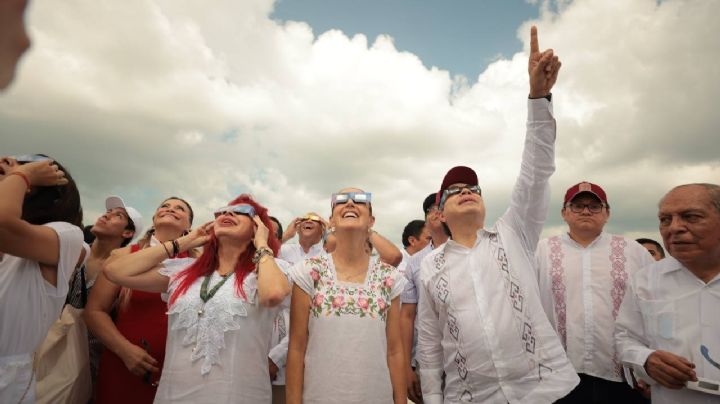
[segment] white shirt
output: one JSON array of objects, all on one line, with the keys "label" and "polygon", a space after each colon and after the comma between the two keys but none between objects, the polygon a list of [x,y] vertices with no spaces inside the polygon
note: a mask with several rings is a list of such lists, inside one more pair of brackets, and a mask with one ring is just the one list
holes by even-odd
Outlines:
[{"label": "white shirt", "polygon": [[[234,272],[211,299],[204,304],[200,297],[200,289],[204,278],[200,276],[168,309],[168,331],[165,360],[154,403],[245,403],[250,404],[271,402],[271,385],[268,372],[268,358],[273,321],[280,309],[259,306],[257,296],[257,273],[248,274],[243,282],[244,299],[236,290],[236,280]],[[165,261],[160,273],[170,277],[168,292],[170,296],[179,284],[177,274],[193,262],[193,258]],[[215,271],[211,276],[208,290],[212,289],[223,278]],[[287,271],[282,262],[277,261],[282,270]]]},{"label": "white shirt", "polygon": [[[451,240],[428,255],[422,262],[418,320],[419,335],[417,351],[424,402],[430,404],[466,401],[489,403],[549,403],[563,397],[573,389],[579,380],[542,308],[532,263],[534,251],[547,214],[549,195],[548,179],[554,170],[555,121],[548,100],[529,100],[528,128],[520,174],[513,191],[509,208],[490,230],[479,229],[474,247],[467,248]],[[441,391],[443,371],[445,375],[445,390]]]},{"label": "white shirt", "polygon": [[644,370],[644,365],[649,355],[655,350],[664,350],[686,358],[696,366],[694,370],[699,378],[709,379],[715,383],[720,383],[720,369],[712,365],[701,353],[701,345],[706,347],[712,360],[720,363],[720,275],[706,284],[692,273],[673,257],[669,256],[662,260],[642,269],[632,276],[617,321],[615,333],[615,342],[623,364],[634,371],[635,376],[652,384],[652,404],[685,404],[720,403],[720,397],[687,389],[672,390],[655,383]]},{"label": "white shirt", "polygon": [[549,320],[557,332],[570,360],[577,372],[621,383],[621,365],[615,351],[613,334],[617,315],[625,292],[628,276],[655,261],[646,249],[632,239],[606,233],[602,233],[585,248],[576,242],[567,234],[553,237],[539,241],[535,257],[541,300]]},{"label": "white shirt", "polygon": [[307,253],[304,250],[302,246],[298,243],[288,243],[282,245],[278,257],[292,265],[309,258],[313,258],[325,252],[323,248],[323,242],[321,241],[311,246]]},{"label": "white shirt", "polygon": [[427,256],[433,249],[432,243],[428,243],[428,245],[408,258],[405,271],[404,271],[407,282],[401,296],[401,302],[403,303],[418,304],[418,294],[417,285],[419,285],[419,278],[421,263],[425,256]]},{"label": "white shirt", "polygon": [[[43,341],[50,327],[60,316],[69,287],[69,278],[77,264],[83,247],[83,233],[78,227],[64,222],[53,222],[44,225],[53,229],[58,235],[59,249],[56,287],[50,284],[43,277],[38,262],[5,254],[0,260],[0,403],[17,403],[31,380],[32,369],[32,354]],[[34,386],[30,386],[24,402],[34,402]]]}]

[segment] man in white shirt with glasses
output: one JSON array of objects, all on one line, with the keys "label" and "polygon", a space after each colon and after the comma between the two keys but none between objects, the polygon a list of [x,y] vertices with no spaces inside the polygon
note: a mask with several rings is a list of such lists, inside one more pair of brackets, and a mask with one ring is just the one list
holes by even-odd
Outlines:
[{"label": "man in white shirt with glasses", "polygon": [[624,296],[628,277],[643,267],[654,262],[647,250],[632,239],[604,232],[604,228],[610,216],[610,208],[605,191],[598,185],[583,181],[566,190],[561,214],[568,227],[568,232],[559,236],[554,236],[540,241],[535,256],[540,294],[544,309],[550,321],[557,332],[571,362],[580,376],[581,382],[569,395],[558,401],[559,404],[596,404],[614,402],[626,404],[647,402],[640,393],[623,382],[621,364],[615,351],[613,334],[617,315]]},{"label": "man in white shirt with glasses", "polygon": [[554,170],[554,149],[556,126],[552,111],[550,91],[556,81],[560,63],[552,50],[539,51],[536,28],[531,30],[531,50],[528,70],[530,78],[527,130],[520,173],[512,193],[509,208],[493,226],[485,229],[485,208],[476,173],[468,167],[455,167],[446,174],[437,196],[442,219],[449,227],[451,239],[428,255],[421,264],[418,311],[418,341],[416,358],[419,363],[424,404],[467,402],[498,403],[550,403],[568,394],[578,382],[578,378],[541,306],[533,264],[533,255],[547,214],[549,195],[549,179]]},{"label": "man in white shirt with glasses", "polygon": [[661,404],[680,403],[685,404],[720,403],[720,186],[716,184],[689,184],[676,187],[661,199],[659,209],[659,227],[668,256],[664,259],[644,268],[632,276],[617,321],[615,336],[616,347],[626,371],[627,380],[635,378],[651,384],[652,402]]}]

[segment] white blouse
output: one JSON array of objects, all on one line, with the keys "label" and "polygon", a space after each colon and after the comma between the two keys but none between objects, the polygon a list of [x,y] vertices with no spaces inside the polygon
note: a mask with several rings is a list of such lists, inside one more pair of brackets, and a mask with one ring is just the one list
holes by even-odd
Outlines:
[{"label": "white blouse", "polygon": [[[204,304],[200,297],[200,289],[204,278],[197,279],[169,308],[168,333],[164,366],[155,399],[155,403],[244,403],[251,404],[271,402],[271,388],[267,360],[274,318],[280,309],[260,306],[257,299],[257,277],[255,273],[248,274],[243,283],[246,299],[237,292],[234,272],[211,299]],[[181,278],[176,275],[192,263],[192,258],[167,261],[159,272],[171,278],[168,293],[171,297]],[[222,280],[222,276],[214,271],[210,278],[209,290]]]},{"label": "white blouse", "polygon": [[291,268],[290,273],[294,283],[310,296],[312,302],[308,326],[308,342],[306,351],[303,393],[303,403],[310,404],[326,403],[363,404],[367,403],[380,404],[393,402],[393,394],[387,360],[386,317],[392,301],[404,289],[405,277],[395,268],[383,263],[376,257],[371,257],[365,281],[361,283],[338,282],[333,260],[330,254],[302,261]]},{"label": "white blouse", "polygon": [[[32,354],[45,338],[50,327],[60,316],[69,288],[69,278],[77,264],[83,247],[83,233],[78,227],[64,222],[53,222],[44,225],[51,228],[57,233],[59,242],[59,255],[56,286],[51,285],[43,278],[38,262],[5,254],[0,260],[0,403],[17,403],[31,380],[32,370]],[[34,386],[30,386],[23,402],[34,402]]]}]

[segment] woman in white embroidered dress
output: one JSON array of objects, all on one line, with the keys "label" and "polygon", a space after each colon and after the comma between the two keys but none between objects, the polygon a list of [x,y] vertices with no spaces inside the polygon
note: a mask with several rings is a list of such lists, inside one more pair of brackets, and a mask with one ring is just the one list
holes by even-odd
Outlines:
[{"label": "woman in white embroidered dress", "polygon": [[[246,195],[241,195],[228,206],[215,212],[215,220],[174,241],[160,244],[106,263],[105,272],[112,281],[130,288],[151,291],[167,291],[169,298],[169,326],[164,367],[155,399],[155,403],[268,403],[272,400],[267,358],[274,319],[281,303],[290,291],[290,284],[274,258],[279,248],[279,240],[267,230],[271,225],[266,209]],[[196,260],[189,259],[160,263],[167,257],[203,245],[203,254]]]},{"label": "woman in white embroidered dress", "polygon": [[332,253],[303,261],[292,267],[290,273],[295,284],[292,295],[291,312],[291,326],[286,378],[287,402],[295,404],[340,403],[406,404],[407,399],[399,321],[399,297],[405,282],[404,276],[395,268],[370,255],[366,246],[374,220],[372,215],[371,194],[355,188],[347,188],[332,196],[331,224],[335,229],[336,247]]}]

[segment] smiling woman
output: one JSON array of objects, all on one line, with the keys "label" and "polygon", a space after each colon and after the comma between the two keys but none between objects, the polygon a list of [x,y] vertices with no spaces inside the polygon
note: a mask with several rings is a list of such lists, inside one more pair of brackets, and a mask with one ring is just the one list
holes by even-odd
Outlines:
[{"label": "smiling woman", "polygon": [[[104,274],[100,272],[90,294],[84,315],[89,331],[98,338],[106,348],[100,357],[95,398],[98,403],[151,403],[156,393],[157,382],[164,359],[167,328],[166,304],[159,294],[124,288],[110,281]],[[162,202],[153,216],[153,226],[139,243],[113,251],[108,260],[113,260],[158,245],[163,242],[176,239],[189,230],[193,219],[192,207],[185,200],[175,197],[170,197]],[[192,250],[190,253],[176,254],[174,258],[180,258],[195,254]]]},{"label": "smiling woman", "polygon": [[[279,241],[269,230],[271,223],[266,209],[246,195],[242,195],[216,211],[214,220],[179,238],[161,243],[133,254],[127,254],[105,264],[105,272],[111,280],[126,287],[155,292],[165,292],[169,295],[168,316],[167,354],[155,399],[155,403],[186,402],[212,402],[232,400],[236,403],[269,403],[271,398],[271,388],[267,360],[273,324],[281,303],[291,289],[285,275],[274,258],[279,248]],[[196,259],[167,260],[167,258],[203,245],[203,253]]]},{"label": "smiling woman", "polygon": [[[294,285],[291,308],[291,326],[286,379],[288,403],[393,403],[407,403],[399,320],[399,296],[406,280],[397,269],[371,256],[367,247],[375,220],[372,214],[371,193],[355,188],[346,188],[332,195],[330,225],[334,227],[336,247],[333,252],[300,262],[291,269]],[[338,371],[337,364],[348,364]]]}]

